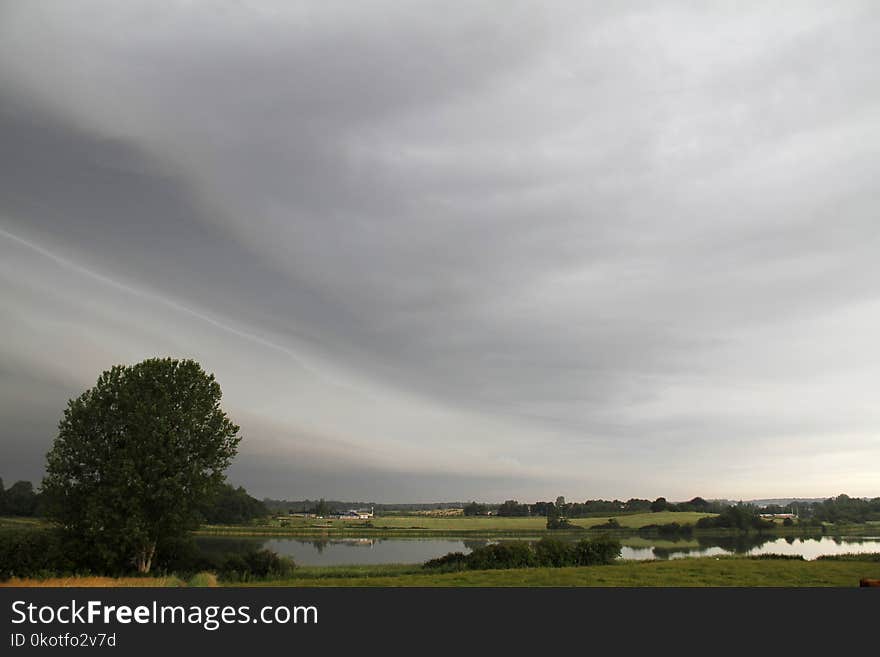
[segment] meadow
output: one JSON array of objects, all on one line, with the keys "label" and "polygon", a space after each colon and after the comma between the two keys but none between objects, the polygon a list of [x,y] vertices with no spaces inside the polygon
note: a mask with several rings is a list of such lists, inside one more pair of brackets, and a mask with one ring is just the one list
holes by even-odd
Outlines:
[{"label": "meadow", "polygon": [[281,581],[254,582],[252,586],[317,586],[486,587],[775,587],[858,587],[860,578],[880,578],[880,561],[833,560],[805,561],[778,559],[755,559],[739,557],[681,559],[666,561],[636,562],[624,561],[609,565],[566,568],[545,568],[427,573],[414,566],[351,567],[298,569],[294,577]]},{"label": "meadow", "polygon": [[868,555],[864,560],[853,559],[806,561],[783,559],[756,559],[744,557],[696,558],[643,562],[620,562],[610,565],[563,568],[538,568],[430,573],[416,565],[406,564],[373,566],[297,567],[294,577],[249,582],[245,584],[219,581],[210,573],[200,573],[186,580],[174,576],[114,578],[94,577],[74,577],[39,579],[13,579],[0,584],[6,587],[197,587],[234,586],[289,587],[858,587],[861,578],[880,579],[880,561]]},{"label": "meadow", "polygon": [[[419,517],[415,516],[401,517],[388,516],[373,519],[373,524],[378,528],[420,528],[434,531],[489,530],[512,530],[533,531],[537,529],[546,529],[546,517],[457,516],[447,517]],[[671,522],[686,523],[695,523],[698,519],[711,514],[692,512],[659,512],[622,515],[613,516],[622,528],[637,528],[651,524],[662,524]],[[595,517],[570,519],[573,526],[587,528],[606,523],[612,515]]]},{"label": "meadow", "polygon": [[[391,515],[377,517],[367,520],[331,519],[292,517],[279,517],[268,522],[252,525],[205,525],[195,533],[205,535],[248,535],[252,536],[297,535],[303,536],[327,534],[373,536],[492,536],[505,535],[534,536],[547,532],[545,517],[458,516]],[[713,514],[693,512],[659,512],[571,519],[572,531],[582,531],[605,523],[613,516],[622,529],[634,530],[649,525],[672,523],[693,524],[699,519]]]}]

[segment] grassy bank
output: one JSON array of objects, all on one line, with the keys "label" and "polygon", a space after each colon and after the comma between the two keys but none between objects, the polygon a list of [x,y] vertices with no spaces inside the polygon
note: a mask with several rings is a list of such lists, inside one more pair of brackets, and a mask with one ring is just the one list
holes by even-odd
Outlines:
[{"label": "grassy bank", "polygon": [[[645,562],[623,561],[612,565],[564,568],[537,568],[436,573],[426,572],[420,565],[398,564],[363,566],[297,567],[294,577],[242,584],[219,581],[220,586],[323,587],[648,587],[857,587],[861,578],[880,578],[880,561],[864,559],[803,561],[782,559],[755,559],[743,557],[695,558]],[[200,573],[186,581],[175,576],[118,578],[80,577],[37,579],[14,579],[0,583],[4,587],[144,587],[217,586],[217,579],[211,573]]]},{"label": "grassy bank", "polygon": [[620,562],[613,565],[572,568],[535,568],[508,570],[468,571],[441,574],[427,573],[411,566],[391,566],[363,567],[352,573],[343,568],[298,569],[295,577],[281,581],[254,583],[257,586],[340,586],[465,587],[483,586],[498,587],[596,586],[601,587],[693,587],[715,586],[734,587],[857,587],[861,578],[880,578],[880,563],[865,561],[823,561],[763,560],[735,557],[721,558],[700,558],[642,562]]},{"label": "grassy bank", "polygon": [[154,577],[138,577],[118,578],[94,576],[74,576],[70,577],[34,578],[14,578],[0,582],[0,587],[90,587],[176,587],[185,586],[186,582],[176,576]]}]

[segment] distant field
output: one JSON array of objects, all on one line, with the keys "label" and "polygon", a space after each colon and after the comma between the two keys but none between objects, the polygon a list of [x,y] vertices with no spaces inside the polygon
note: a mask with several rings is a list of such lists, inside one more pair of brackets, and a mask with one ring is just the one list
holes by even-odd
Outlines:
[{"label": "distant field", "polygon": [[[373,519],[373,525],[378,528],[421,528],[435,530],[471,530],[514,529],[529,530],[546,528],[546,517],[529,517],[467,516],[447,517],[401,516],[399,517],[379,517]],[[661,512],[575,519],[570,520],[574,525],[587,528],[604,523],[613,516],[622,527],[636,528],[651,524],[663,524],[673,522],[694,524],[699,518],[712,514],[689,512]]]},{"label": "distant field", "polygon": [[[234,533],[258,533],[262,530],[287,532],[292,534],[298,531],[313,532],[319,531],[374,532],[386,530],[395,532],[402,531],[428,532],[439,535],[458,532],[519,532],[526,533],[546,531],[546,519],[541,517],[458,516],[436,517],[421,515],[400,516],[376,516],[371,521],[342,519],[284,518],[263,526],[227,528]],[[681,524],[693,524],[700,518],[711,514],[691,512],[659,512],[574,519],[570,522],[577,527],[587,528],[605,523],[613,516],[623,528],[637,528],[652,524],[664,524],[674,522]],[[204,527],[205,532],[227,529],[216,527]]]},{"label": "distant field", "polygon": [[[278,535],[301,536],[334,534],[353,536],[401,536],[486,535],[534,536],[546,533],[546,519],[542,517],[455,516],[441,517],[422,515],[400,516],[378,516],[369,521],[365,520],[300,518],[294,517],[273,520],[264,524],[253,525],[203,526],[197,533],[210,535],[267,536]],[[690,512],[660,512],[574,519],[570,522],[577,528],[584,529],[605,523],[613,516],[623,528],[633,529],[652,524],[664,524],[674,522],[681,524],[693,524],[700,518],[710,514]],[[45,520],[30,518],[0,517],[0,532],[46,528],[51,525]]]},{"label": "distant field", "polygon": [[880,578],[880,562],[755,560],[744,558],[695,558],[646,562],[621,562],[613,565],[572,568],[546,568],[460,572],[443,574],[419,573],[405,567],[398,567],[397,575],[392,568],[377,569],[378,576],[369,576],[365,568],[356,576],[316,577],[316,568],[303,572],[303,576],[280,581],[249,584],[259,586],[345,586],[469,587],[474,586],[503,587],[589,586],[608,587],[696,587],[711,586],[734,587],[857,587],[861,578]]}]

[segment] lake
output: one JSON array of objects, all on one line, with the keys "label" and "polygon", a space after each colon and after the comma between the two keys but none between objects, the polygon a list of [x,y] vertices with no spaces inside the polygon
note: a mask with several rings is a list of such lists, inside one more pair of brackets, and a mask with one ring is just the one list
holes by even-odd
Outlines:
[{"label": "lake", "polygon": [[[453,552],[466,552],[494,541],[482,539],[354,538],[327,539],[242,537],[198,537],[197,542],[202,549],[211,553],[237,552],[264,548],[292,558],[297,564],[311,566],[388,564],[393,563],[420,563]],[[808,560],[824,555],[880,552],[880,537],[768,537],[740,536],[683,538],[678,540],[631,538],[623,538],[622,559],[644,560],[740,554],[756,555],[765,554],[801,555]]]}]

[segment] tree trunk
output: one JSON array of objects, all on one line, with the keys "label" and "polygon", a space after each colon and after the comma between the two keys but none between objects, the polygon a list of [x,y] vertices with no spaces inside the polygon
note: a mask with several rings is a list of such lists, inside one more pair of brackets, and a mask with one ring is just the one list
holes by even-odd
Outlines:
[{"label": "tree trunk", "polygon": [[152,542],[151,544],[142,547],[137,554],[135,558],[135,561],[138,572],[145,574],[149,573],[153,559],[155,555],[156,543]]}]

